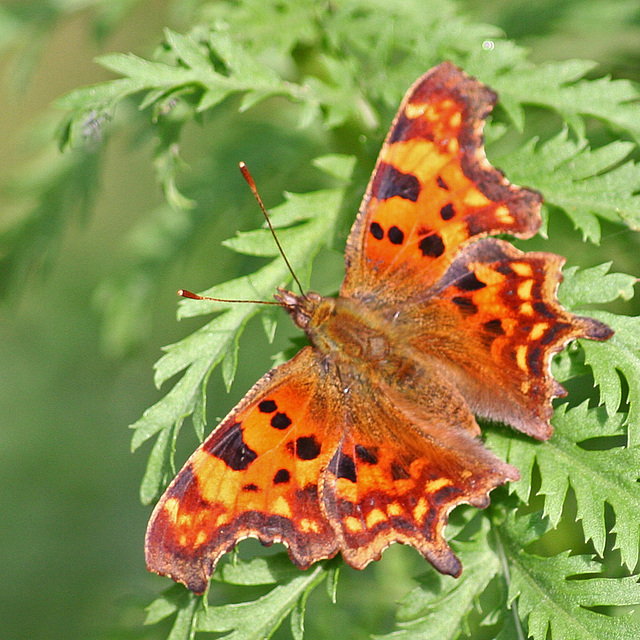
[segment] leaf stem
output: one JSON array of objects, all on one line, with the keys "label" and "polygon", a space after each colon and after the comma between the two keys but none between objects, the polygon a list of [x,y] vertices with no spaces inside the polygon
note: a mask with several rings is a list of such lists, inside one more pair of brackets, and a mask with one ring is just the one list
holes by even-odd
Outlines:
[{"label": "leaf stem", "polygon": [[[506,584],[509,588],[511,582],[510,571],[503,544],[496,525],[495,525],[490,518],[491,526],[491,531],[496,545],[498,556],[502,566]],[[517,602],[515,597],[510,606],[514,619],[514,623],[517,631],[517,636],[518,640],[527,640],[527,636],[524,632],[522,628],[518,613]]]}]

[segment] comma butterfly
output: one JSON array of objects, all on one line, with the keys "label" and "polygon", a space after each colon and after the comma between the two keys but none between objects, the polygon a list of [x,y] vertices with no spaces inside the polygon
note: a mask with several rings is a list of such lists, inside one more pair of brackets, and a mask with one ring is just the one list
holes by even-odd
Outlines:
[{"label": "comma butterfly", "polygon": [[346,564],[361,570],[394,541],[412,545],[442,573],[458,576],[462,567],[443,536],[450,511],[463,502],[484,509],[494,488],[520,476],[517,469],[501,461],[482,444],[475,415],[499,421],[542,441],[551,436],[552,398],[567,393],[550,374],[550,358],[573,338],[608,339],[613,332],[601,322],[566,312],[555,298],[564,259],[551,253],[520,251],[505,241],[485,236],[504,232],[523,239],[535,235],[540,225],[541,195],[513,185],[488,163],[483,150],[482,127],[497,98],[496,93],[446,61],[425,74],[409,90],[391,127],[346,245],[346,277],[337,298],[279,290],[276,297],[311,341],[292,360],[271,370],[256,384],[187,461],[153,511],[145,540],[148,569],[182,582],[195,593],[203,593],[219,558],[245,537],[257,537],[263,544],[284,543],[293,562],[302,568],[341,552]]}]

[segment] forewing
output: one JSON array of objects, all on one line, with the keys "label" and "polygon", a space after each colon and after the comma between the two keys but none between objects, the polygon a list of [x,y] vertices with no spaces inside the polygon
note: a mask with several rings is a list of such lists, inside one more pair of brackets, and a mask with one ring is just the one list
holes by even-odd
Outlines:
[{"label": "forewing", "polygon": [[450,63],[444,62],[427,73],[412,86],[403,101],[382,149],[357,218],[348,240],[346,252],[347,271],[341,294],[345,296],[366,297],[373,293],[384,300],[391,289],[396,296],[427,288],[440,278],[463,245],[472,239],[503,231],[519,237],[530,237],[539,229],[541,197],[538,193],[512,185],[485,158],[481,129],[496,100],[496,95],[489,89]]},{"label": "forewing", "polygon": [[292,360],[266,374],[192,455],[157,504],[148,526],[146,538],[146,560],[150,570],[183,583],[196,593],[203,593],[219,558],[243,538],[256,537],[263,543],[284,542],[293,562],[303,569],[319,559],[334,556],[339,544],[319,502],[319,480],[335,448],[337,423],[328,420],[318,421],[318,417],[327,415],[323,390],[325,381],[319,372],[317,358],[312,349],[307,346]]}]

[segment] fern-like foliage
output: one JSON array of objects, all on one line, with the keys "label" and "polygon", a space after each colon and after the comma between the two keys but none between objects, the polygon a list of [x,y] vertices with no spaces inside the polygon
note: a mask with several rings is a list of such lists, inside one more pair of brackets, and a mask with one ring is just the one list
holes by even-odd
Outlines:
[{"label": "fern-like foliage", "polygon": [[[637,318],[617,313],[633,304],[635,277],[618,272],[624,252],[637,252],[636,232],[640,227],[640,169],[635,162],[640,126],[639,92],[629,81],[600,77],[593,61],[573,60],[534,65],[522,48],[505,39],[497,28],[465,19],[451,0],[356,0],[316,3],[305,0],[239,0],[200,3],[189,29],[165,31],[154,57],[117,53],[99,57],[97,62],[117,75],[113,80],[73,91],[56,102],[66,114],[56,137],[64,155],[45,153],[23,177],[7,182],[23,212],[0,230],[0,270],[5,288],[47,260],[71,220],[69,204],[86,214],[100,176],[101,158],[112,139],[153,140],[154,169],[165,199],[127,238],[129,268],[106,279],[96,296],[104,308],[106,342],[118,353],[144,338],[150,324],[147,311],[162,275],[189,253],[198,238],[220,219],[228,256],[247,256],[243,273],[204,292],[218,298],[266,300],[291,278],[265,227],[230,237],[237,205],[228,198],[223,169],[240,158],[231,149],[259,158],[269,178],[260,186],[274,195],[290,189],[270,214],[290,263],[307,286],[312,259],[322,250],[342,246],[370,168],[402,94],[416,77],[447,58],[499,91],[500,101],[488,131],[488,156],[516,183],[539,189],[545,196],[546,239],[531,240],[539,248],[564,254],[568,237],[585,249],[572,252],[559,297],[570,310],[599,318],[617,331],[611,341],[573,345],[556,359],[553,373],[571,390],[566,403],[557,406],[554,437],[542,443],[487,425],[487,445],[521,471],[521,480],[494,492],[491,508],[483,512],[463,507],[454,512],[448,536],[465,569],[459,580],[441,576],[420,560],[421,575],[403,574],[414,585],[395,608],[395,624],[372,628],[361,615],[360,629],[349,628],[350,637],[449,639],[615,639],[640,637],[638,617],[629,610],[640,603],[637,571],[640,531],[640,325]],[[358,591],[393,611],[384,565],[337,582],[339,561],[325,562],[300,573],[283,554],[222,564],[214,576],[209,601],[174,585],[148,607],[148,624],[172,618],[171,640],[186,639],[208,631],[230,639],[271,637],[288,617],[293,638],[335,636],[332,612],[358,601]],[[173,385],[133,426],[133,450],[155,437],[140,492],[145,505],[157,499],[177,469],[174,458],[181,425],[189,417],[200,440],[206,433],[207,382],[217,367],[228,389],[234,381],[243,329],[259,313],[267,339],[273,339],[278,311],[255,304],[234,305],[186,300],[180,304],[180,317],[216,314],[194,333],[169,347],[156,366],[156,385]],[[113,4],[112,25],[135,0],[95,3],[103,17]],[[20,15],[1,8],[8,31],[12,39],[20,30]],[[315,597],[304,620],[307,597],[325,580],[330,598]],[[340,278],[332,275],[322,282],[322,294],[337,290]],[[585,256],[601,242],[602,265]],[[200,126],[199,147],[184,133]],[[190,169],[182,161],[183,147],[189,144]],[[322,611],[323,624],[313,624],[316,611]],[[532,107],[546,118],[528,118]],[[417,563],[408,549],[407,567]]]},{"label": "fern-like foliage", "polygon": [[[141,487],[142,502],[148,503],[157,498],[175,470],[173,463],[173,445],[183,419],[194,412],[198,435],[202,438],[205,419],[204,415],[207,379],[213,368],[220,364],[225,385],[230,388],[236,370],[239,339],[248,320],[260,310],[258,304],[231,305],[213,302],[202,304],[184,301],[180,315],[189,316],[221,311],[215,318],[189,337],[167,348],[166,353],[156,366],[156,382],[159,386],[177,373],[184,371],[183,377],[163,399],[147,411],[141,419],[132,426],[135,430],[132,445],[134,450],[149,438],[158,433]],[[289,194],[285,203],[273,209],[270,218],[293,270],[304,277],[315,254],[331,240],[333,227],[337,221],[344,189],[338,188],[301,195]],[[224,299],[267,300],[278,287],[288,282],[291,276],[267,229],[260,229],[253,232],[242,234],[224,244],[242,254],[273,258],[267,265],[250,275],[235,279],[209,289],[205,295]],[[316,165],[334,173],[340,172],[347,180],[353,163],[348,158],[334,156],[317,159]],[[265,327],[268,338],[272,337],[273,323],[271,316],[266,316]]]}]

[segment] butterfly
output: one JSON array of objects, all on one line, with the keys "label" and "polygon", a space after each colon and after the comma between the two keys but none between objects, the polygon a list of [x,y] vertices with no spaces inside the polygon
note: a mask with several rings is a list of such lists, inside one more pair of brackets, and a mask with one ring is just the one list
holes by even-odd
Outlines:
[{"label": "butterfly", "polygon": [[504,240],[488,237],[500,233],[528,239],[540,228],[541,195],[511,184],[484,157],[482,125],[498,99],[494,92],[446,61],[419,78],[405,96],[386,139],[346,245],[346,275],[337,298],[279,290],[275,297],[311,342],[292,359],[266,373],[191,456],[158,502],[149,522],[145,546],[148,569],[183,583],[197,594],[203,593],[219,558],[246,537],[256,537],[264,544],[285,543],[291,560],[301,568],[340,553],[347,564],[361,570],[394,541],[414,546],[440,573],[459,576],[462,566],[443,536],[450,512],[462,502],[485,509],[491,490],[520,476],[517,469],[502,461],[482,444],[476,416],[498,421],[541,441],[551,437],[552,398],[567,394],[550,373],[551,356],[575,338],[606,340],[613,332],[597,320],[568,313],[555,298],[564,259],[551,253],[520,251]]}]

